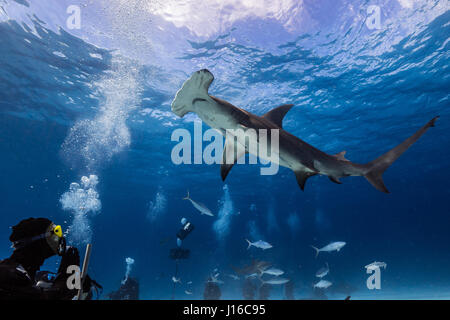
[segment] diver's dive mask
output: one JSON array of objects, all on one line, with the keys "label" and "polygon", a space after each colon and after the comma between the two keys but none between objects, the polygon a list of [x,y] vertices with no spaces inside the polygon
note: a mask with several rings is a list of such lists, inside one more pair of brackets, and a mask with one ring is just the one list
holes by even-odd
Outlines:
[{"label": "diver's dive mask", "polygon": [[45,239],[47,243],[54,253],[61,256],[65,253],[66,249],[66,241],[62,233],[62,229],[60,225],[56,225],[52,223],[48,228],[46,232],[32,237],[23,239],[13,242],[13,247],[16,249],[22,248],[32,243],[41,239]]}]

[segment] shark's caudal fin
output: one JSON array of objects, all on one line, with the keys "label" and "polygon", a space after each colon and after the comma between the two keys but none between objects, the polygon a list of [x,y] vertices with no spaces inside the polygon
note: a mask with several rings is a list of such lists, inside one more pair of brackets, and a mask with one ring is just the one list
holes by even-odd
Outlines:
[{"label": "shark's caudal fin", "polygon": [[252,244],[248,239],[244,239],[248,242],[249,246],[248,244],[247,251],[252,245]]},{"label": "shark's caudal fin", "polygon": [[258,274],[259,272],[259,277],[260,277],[264,274],[264,270],[260,268],[256,268],[258,269],[257,272]]},{"label": "shark's caudal fin", "polygon": [[316,249],[316,253],[315,257],[317,258],[320,251],[320,249],[318,249],[318,248],[311,245],[311,246],[315,251]]},{"label": "shark's caudal fin", "polygon": [[410,137],[397,146],[381,156],[367,164],[368,172],[363,176],[378,190],[386,193],[390,193],[383,182],[382,175],[387,168],[396,160],[413,144],[426,132],[428,128],[435,126],[435,122],[438,118],[438,116],[431,120]]},{"label": "shark's caudal fin", "polygon": [[190,199],[189,190],[187,190],[187,196],[182,198],[184,199],[182,200],[189,200]]}]

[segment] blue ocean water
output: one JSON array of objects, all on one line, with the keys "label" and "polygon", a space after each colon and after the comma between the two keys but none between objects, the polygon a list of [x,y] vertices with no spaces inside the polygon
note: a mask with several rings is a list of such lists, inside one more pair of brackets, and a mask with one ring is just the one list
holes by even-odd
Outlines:
[{"label": "blue ocean water", "polygon": [[[139,279],[142,299],[202,299],[205,282],[211,274],[220,273],[222,298],[242,299],[243,279],[232,280],[233,268],[248,265],[253,259],[264,260],[286,272],[283,276],[293,281],[295,298],[314,298],[315,272],[327,262],[330,266],[328,299],[341,299],[350,293],[354,299],[450,298],[449,180],[450,176],[449,48],[450,16],[448,1],[273,1],[278,5],[249,7],[232,0],[222,8],[213,0],[196,15],[178,16],[177,6],[187,13],[197,10],[191,0],[154,8],[146,1],[80,3],[73,1],[36,2],[23,0],[0,2],[0,195],[0,258],[10,256],[9,228],[24,218],[45,216],[62,225],[71,244],[78,246],[82,254],[87,241],[94,245],[88,273],[109,292],[117,289],[126,272],[126,257],[135,259],[129,275]],[[346,157],[355,163],[367,163],[403,141],[434,116],[441,116],[435,125],[384,173],[384,182],[392,194],[384,194],[374,189],[363,177],[342,178],[343,185],[332,184],[325,176],[310,177],[303,192],[298,188],[294,174],[284,167],[275,176],[261,176],[259,165],[236,165],[223,183],[218,164],[175,165],[171,158],[173,130],[183,128],[193,132],[198,119],[193,113],[182,119],[171,113],[170,104],[184,81],[196,70],[208,68],[215,76],[210,93],[258,115],[287,102],[295,105],[283,121],[284,129],[331,155],[346,149]],[[173,290],[174,261],[168,258],[183,216],[189,219],[196,227],[182,245],[192,251],[189,259],[180,261],[178,277],[183,281]],[[381,273],[381,290],[368,290],[365,266],[375,260],[388,263]],[[83,13],[81,29],[70,30],[66,25],[66,7],[78,3]],[[371,29],[367,26],[369,4],[381,8],[381,28]],[[322,247],[332,241],[346,241],[346,246],[338,252],[315,254],[310,245]],[[205,204],[216,217],[202,216],[189,202],[182,200],[188,189],[193,199]],[[255,248],[247,249],[246,239],[269,241],[274,247],[265,251]],[[283,299],[285,286],[271,286],[270,299]],[[57,269],[58,258],[52,258],[44,268]]]}]

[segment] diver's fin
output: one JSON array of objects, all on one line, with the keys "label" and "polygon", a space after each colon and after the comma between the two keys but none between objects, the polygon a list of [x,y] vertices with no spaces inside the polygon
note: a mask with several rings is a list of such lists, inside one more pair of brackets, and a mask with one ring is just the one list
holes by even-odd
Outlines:
[{"label": "diver's fin", "polygon": [[316,175],[318,173],[313,172],[303,171],[294,171],[294,172],[296,176],[297,182],[301,189],[302,190],[304,190],[305,184],[307,179],[312,176]]},{"label": "diver's fin", "polygon": [[343,151],[339,153],[334,155],[334,158],[335,156],[338,160],[345,161],[349,161],[349,160],[345,158],[346,151]]},{"label": "diver's fin", "polygon": [[396,160],[413,144],[426,132],[428,128],[435,126],[435,122],[439,117],[437,116],[431,120],[425,125],[421,128],[415,133],[400,144],[386,153],[374,160],[367,164],[366,163],[367,172],[364,176],[376,189],[382,192],[389,193],[388,189],[386,187],[383,182],[382,175],[387,168]]},{"label": "diver's fin", "polygon": [[337,178],[332,176],[328,176],[331,181],[338,184],[342,184],[342,182]]},{"label": "diver's fin", "polygon": [[287,105],[282,105],[276,108],[275,108],[263,115],[263,117],[277,125],[278,127],[282,128],[282,121],[286,114],[293,106],[293,104],[285,104]]},{"label": "diver's fin", "polygon": [[221,168],[221,176],[224,182],[229,172],[238,159],[245,155],[247,153],[244,146],[234,140],[232,136],[225,140],[225,145],[223,153]]}]

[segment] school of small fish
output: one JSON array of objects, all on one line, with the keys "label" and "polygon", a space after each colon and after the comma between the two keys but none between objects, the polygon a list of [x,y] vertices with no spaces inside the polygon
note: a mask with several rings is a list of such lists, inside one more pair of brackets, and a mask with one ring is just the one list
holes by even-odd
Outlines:
[{"label": "school of small fish", "polygon": [[[291,279],[279,277],[286,273],[279,268],[271,267],[269,263],[261,263],[259,267],[248,270],[255,270],[245,274],[240,274],[246,279],[258,278],[262,284],[277,285],[282,285],[288,283]],[[325,290],[332,286],[332,282],[323,278],[330,274],[329,262],[325,262],[325,266],[321,267],[315,274],[319,281],[312,285],[314,289]],[[312,245],[311,246],[315,251],[315,257],[317,258],[320,252],[326,252],[330,253],[334,251],[339,252],[346,244],[346,242],[340,241],[332,242],[320,248],[316,247]],[[183,200],[187,200],[199,211],[201,215],[214,216],[211,210],[206,207],[205,205],[190,198],[189,192],[188,190],[187,195]],[[263,240],[252,241],[245,239],[248,244],[247,249],[248,250],[252,247],[263,250],[267,250],[273,248],[273,245],[268,242]],[[207,281],[222,285],[225,282],[219,279],[219,273],[217,268],[215,268]],[[375,261],[365,266],[366,270],[373,270],[377,268],[386,268],[387,264],[384,262]],[[227,274],[228,277],[236,281],[241,279],[238,275],[232,274]],[[178,279],[173,276],[171,280],[175,283],[181,283],[181,279]],[[186,295],[192,295],[193,291],[187,289],[184,291]],[[192,284],[192,281],[188,281],[188,285]],[[268,279],[263,278],[268,276],[272,277]]]}]

